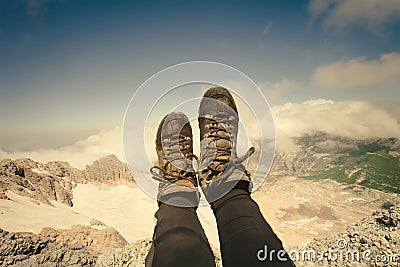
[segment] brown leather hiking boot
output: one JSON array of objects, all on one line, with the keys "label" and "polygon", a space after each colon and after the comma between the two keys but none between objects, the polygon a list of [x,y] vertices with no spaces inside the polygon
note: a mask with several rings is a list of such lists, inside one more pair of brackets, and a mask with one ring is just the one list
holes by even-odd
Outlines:
[{"label": "brown leather hiking boot", "polygon": [[250,148],[244,156],[238,158],[236,150],[239,119],[236,105],[234,99],[227,89],[220,87],[212,87],[204,95],[200,104],[198,121],[200,129],[200,138],[201,144],[200,161],[198,174],[200,184],[209,202],[217,199],[221,197],[231,190],[239,181],[247,181],[250,189],[251,183],[250,174],[241,163],[254,153],[254,147]]},{"label": "brown leather hiking boot", "polygon": [[[199,195],[197,188],[198,184],[195,171],[192,165],[192,160],[197,158],[193,153],[192,129],[186,115],[178,112],[174,112],[166,115],[162,120],[159,125],[156,138],[156,150],[158,157],[158,166],[155,166],[150,169],[154,179],[160,181],[159,185],[158,200],[172,205],[185,206],[194,206],[198,205]],[[190,203],[177,203],[168,202],[172,195],[177,196],[180,192],[180,196],[187,195],[190,200]]]}]

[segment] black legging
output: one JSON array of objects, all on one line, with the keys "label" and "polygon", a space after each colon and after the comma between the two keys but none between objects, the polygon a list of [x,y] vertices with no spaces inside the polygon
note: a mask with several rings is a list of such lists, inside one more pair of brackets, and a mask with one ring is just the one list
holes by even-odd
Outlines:
[{"label": "black legging", "polygon": [[[242,189],[234,189],[211,205],[217,221],[223,267],[266,266],[294,266],[283,249],[282,244],[262,215],[256,202],[251,198],[249,193]],[[197,216],[196,209],[177,207],[161,203],[156,215],[157,223],[154,231],[153,244],[146,259],[146,266],[163,267],[175,266],[173,267],[185,266],[202,267],[215,266],[213,255],[206,236]],[[265,245],[268,252],[275,251],[270,262],[269,254],[265,258]],[[278,256],[285,259],[286,261],[278,260]],[[261,260],[257,258],[258,253]]]}]

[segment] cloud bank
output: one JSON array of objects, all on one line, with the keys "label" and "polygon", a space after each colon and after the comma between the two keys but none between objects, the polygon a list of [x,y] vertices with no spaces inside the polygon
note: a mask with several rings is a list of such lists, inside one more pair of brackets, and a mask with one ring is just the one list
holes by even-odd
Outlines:
[{"label": "cloud bank", "polygon": [[36,161],[46,163],[50,161],[67,161],[73,166],[82,169],[89,164],[101,157],[110,154],[115,154],[120,160],[124,160],[122,145],[122,131],[120,127],[117,127],[112,129],[101,131],[97,134],[89,136],[87,139],[75,142],[73,144],[56,149],[41,149],[33,151],[28,151],[12,152],[10,153],[0,150],[0,159],[5,158],[10,158],[14,159],[21,158],[30,158]]},{"label": "cloud bank", "polygon": [[367,102],[359,101],[333,101],[324,99],[308,100],[301,103],[287,103],[283,105],[273,106],[272,111],[274,116],[277,133],[277,138],[287,138],[301,136],[307,133],[316,132],[323,132],[334,135],[353,138],[394,137],[400,137],[400,125],[396,118],[392,116],[386,111],[376,107]]},{"label": "cloud bank", "polygon": [[368,60],[364,57],[360,57],[346,61],[339,61],[320,66],[315,71],[311,83],[323,89],[344,89],[367,88],[373,86],[379,87],[379,89],[386,88],[392,88],[397,87],[400,82],[400,53],[387,53],[389,54],[384,54],[377,60]]},{"label": "cloud bank", "polygon": [[364,26],[368,29],[377,33],[389,22],[400,18],[400,1],[396,0],[311,0],[308,6],[308,10],[312,21],[322,18],[325,28],[343,28],[350,25]]},{"label": "cloud bank", "polygon": [[[298,103],[288,103],[281,105],[276,105],[272,107],[272,111],[274,118],[276,129],[278,145],[278,149],[282,150],[287,149],[293,149],[292,143],[287,141],[291,138],[314,132],[323,132],[334,135],[353,138],[396,137],[400,138],[400,125],[396,118],[383,109],[363,101],[335,101],[323,99],[316,99]],[[95,160],[105,155],[114,154],[118,156],[120,160],[124,160],[122,144],[122,129],[119,127],[100,132],[76,143],[56,149],[42,149],[34,151],[15,152],[9,153],[0,150],[0,158],[13,158],[13,159],[25,157],[41,162],[56,161],[54,160],[68,161],[73,166],[81,169]],[[198,132],[195,127],[194,133]],[[248,146],[246,143],[245,147],[247,150]]]}]

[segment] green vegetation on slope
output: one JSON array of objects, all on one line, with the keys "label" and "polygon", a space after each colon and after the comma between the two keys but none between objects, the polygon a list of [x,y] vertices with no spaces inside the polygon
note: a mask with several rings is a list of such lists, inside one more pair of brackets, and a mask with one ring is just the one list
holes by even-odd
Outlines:
[{"label": "green vegetation on slope", "polygon": [[387,154],[387,151],[381,151],[369,152],[372,149],[367,149],[363,151],[358,150],[351,153],[338,155],[334,157],[333,164],[331,159],[329,165],[323,158],[316,162],[310,174],[302,177],[306,179],[333,179],[339,182],[351,184],[357,183],[363,186],[385,191],[400,193],[400,158]]}]

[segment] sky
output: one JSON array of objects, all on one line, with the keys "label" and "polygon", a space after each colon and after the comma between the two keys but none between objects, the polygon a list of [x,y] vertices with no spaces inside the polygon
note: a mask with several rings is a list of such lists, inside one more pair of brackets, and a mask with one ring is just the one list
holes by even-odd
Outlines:
[{"label": "sky", "polygon": [[92,157],[120,147],[120,141],[111,141],[105,138],[121,131],[125,111],[134,92],[149,76],[171,65],[194,60],[206,60],[224,63],[242,71],[257,83],[270,103],[278,131],[284,135],[293,136],[316,130],[356,137],[379,137],[398,136],[400,131],[400,0],[364,0],[224,1],[139,1],[2,0],[0,7],[0,156],[45,155],[44,160],[61,158],[73,161],[74,155],[83,151],[94,151]]}]

